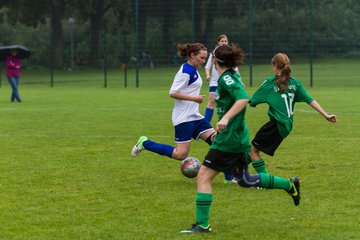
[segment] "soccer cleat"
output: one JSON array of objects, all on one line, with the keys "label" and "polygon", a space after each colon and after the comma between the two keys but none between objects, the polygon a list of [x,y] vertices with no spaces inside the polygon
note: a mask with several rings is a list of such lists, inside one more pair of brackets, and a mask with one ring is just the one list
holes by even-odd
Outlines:
[{"label": "soccer cleat", "polygon": [[146,148],[143,147],[143,143],[149,139],[145,136],[141,136],[138,141],[136,145],[133,148],[131,154],[133,158],[137,157],[140,153],[142,151]]},{"label": "soccer cleat", "polygon": [[201,226],[196,224],[192,224],[192,227],[188,229],[184,230],[183,230],[179,233],[208,233],[212,231],[211,226],[210,228],[210,224],[209,226],[205,228]]},{"label": "soccer cleat", "polygon": [[293,199],[295,206],[298,206],[300,203],[300,183],[301,183],[300,179],[296,177],[292,177],[290,180],[292,188],[288,191],[288,193]]},{"label": "soccer cleat", "polygon": [[224,184],[227,184],[225,185],[230,184],[237,184],[238,183],[235,177],[230,180],[224,179]]}]

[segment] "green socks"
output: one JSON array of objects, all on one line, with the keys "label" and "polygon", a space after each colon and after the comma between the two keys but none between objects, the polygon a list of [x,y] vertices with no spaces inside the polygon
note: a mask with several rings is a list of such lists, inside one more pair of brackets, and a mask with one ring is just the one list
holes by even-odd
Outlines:
[{"label": "green socks", "polygon": [[270,189],[282,189],[286,191],[289,191],[291,188],[291,184],[290,180],[283,178],[275,176],[269,174],[261,173],[260,176],[261,180],[260,183],[260,187]]},{"label": "green socks", "polygon": [[266,167],[265,163],[263,159],[259,159],[259,160],[254,161],[253,160],[252,165],[256,171],[256,172],[260,174],[261,173],[268,173],[266,169]]},{"label": "green socks", "polygon": [[201,226],[205,228],[209,226],[209,221],[210,209],[212,202],[212,198],[213,200],[212,194],[208,193],[203,193],[197,192],[196,195],[196,224]]}]

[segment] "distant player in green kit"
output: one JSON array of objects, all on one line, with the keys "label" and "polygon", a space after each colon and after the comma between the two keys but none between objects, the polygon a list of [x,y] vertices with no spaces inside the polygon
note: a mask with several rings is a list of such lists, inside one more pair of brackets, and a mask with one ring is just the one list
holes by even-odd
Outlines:
[{"label": "distant player in green kit", "polygon": [[333,123],[337,122],[335,114],[329,114],[324,111],[318,102],[313,99],[307,92],[300,81],[292,77],[291,74],[290,61],[287,55],[283,53],[277,53],[272,59],[271,64],[274,72],[274,76],[268,77],[261,86],[254,94],[250,101],[250,106],[255,108],[258,104],[267,103],[269,106],[268,114],[271,120],[264,125],[263,125],[257,133],[252,142],[252,150],[250,154],[253,166],[257,173],[267,173],[265,163],[261,157],[259,152],[263,152],[271,156],[273,156],[280,144],[291,132],[293,125],[293,118],[295,102],[305,102],[312,106],[317,111],[327,120]]},{"label": "distant player in green kit", "polygon": [[249,133],[245,120],[245,113],[246,107],[249,101],[249,97],[245,91],[240,77],[232,68],[244,63],[245,54],[243,50],[234,45],[232,46],[224,45],[218,47],[212,52],[214,64],[220,76],[217,88],[214,97],[216,104],[217,113],[219,120],[216,126],[217,133],[200,169],[197,180],[196,207],[196,223],[191,228],[181,231],[181,233],[207,233],[211,232],[209,221],[210,209],[213,197],[212,192],[212,182],[219,172],[229,172],[233,171],[237,178],[238,184],[243,187],[258,187],[272,189],[282,189],[292,196],[295,206],[300,204],[300,198],[299,179],[295,177],[287,179],[263,173],[259,174],[250,174],[247,166],[250,162],[248,155],[251,149]]}]

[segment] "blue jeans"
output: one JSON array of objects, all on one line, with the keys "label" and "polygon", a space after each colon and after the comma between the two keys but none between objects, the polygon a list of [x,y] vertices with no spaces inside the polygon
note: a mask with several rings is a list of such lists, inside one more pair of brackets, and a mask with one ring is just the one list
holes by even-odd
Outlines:
[{"label": "blue jeans", "polygon": [[19,77],[8,77],[8,80],[12,88],[11,102],[12,101],[13,103],[16,99],[19,102],[21,102],[21,99],[19,95],[18,88],[19,81]]}]

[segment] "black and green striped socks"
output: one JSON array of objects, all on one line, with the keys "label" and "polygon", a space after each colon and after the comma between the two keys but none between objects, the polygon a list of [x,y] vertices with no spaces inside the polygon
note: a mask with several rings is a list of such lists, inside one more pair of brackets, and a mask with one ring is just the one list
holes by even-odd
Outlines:
[{"label": "black and green striped socks", "polygon": [[256,171],[256,172],[260,174],[261,173],[268,173],[266,169],[266,166],[264,160],[260,158],[261,159],[252,162],[252,165]]},{"label": "black and green striped socks", "polygon": [[291,183],[289,179],[282,178],[280,177],[274,176],[270,174],[261,173],[260,176],[261,181],[260,182],[260,186],[261,188],[272,189],[282,189],[288,191],[291,189]]},{"label": "black and green striped socks", "polygon": [[209,226],[209,221],[210,209],[212,202],[213,197],[212,194],[208,193],[203,193],[197,192],[196,197],[196,224],[201,226],[205,228]]}]

